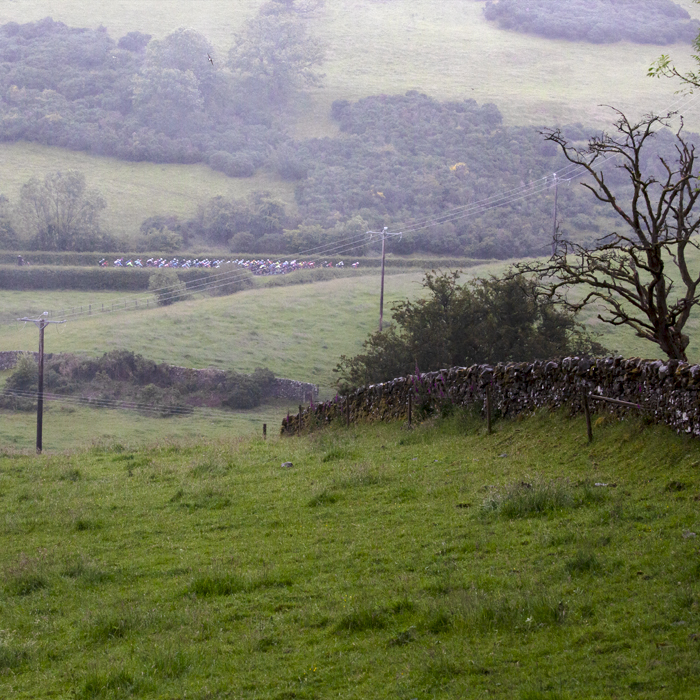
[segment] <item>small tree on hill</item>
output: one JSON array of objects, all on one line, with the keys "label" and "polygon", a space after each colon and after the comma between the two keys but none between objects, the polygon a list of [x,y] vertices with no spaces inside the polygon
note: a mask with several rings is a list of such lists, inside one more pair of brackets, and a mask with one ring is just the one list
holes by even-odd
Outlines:
[{"label": "small tree on hill", "polygon": [[315,69],[324,61],[325,51],[322,43],[308,33],[306,24],[295,9],[294,3],[276,3],[265,5],[262,11],[247,23],[245,32],[236,36],[234,45],[229,54],[229,65],[232,71],[239,76],[252,79],[250,86],[263,90],[273,102],[283,102],[293,88],[318,85],[322,77]]},{"label": "small tree on hill", "polygon": [[[694,145],[683,136],[682,126],[676,131],[671,154],[661,155],[655,148],[655,136],[661,127],[669,127],[673,114],[646,117],[634,123],[617,109],[614,134],[605,133],[590,140],[585,148],[576,148],[557,130],[546,132],[546,139],[558,145],[568,160],[586,173],[590,180],[582,183],[600,201],[610,206],[620,220],[620,229],[607,234],[592,248],[567,240],[559,240],[554,255],[544,263],[522,263],[515,266],[519,274],[535,274],[537,292],[575,312],[592,303],[601,310],[597,317],[605,323],[632,328],[638,336],[656,344],[671,359],[685,360],[689,337],[683,330],[699,301],[700,269],[693,270],[691,252],[699,248],[695,237],[700,226],[696,205],[700,192]],[[626,189],[610,184],[615,181],[613,167],[622,172]],[[568,293],[574,288],[581,296],[574,300]]]},{"label": "small tree on hill", "polygon": [[177,274],[174,270],[166,269],[157,269],[149,278],[149,283],[148,288],[155,293],[158,304],[162,306],[169,305],[179,301],[185,300],[190,297],[187,292],[185,283],[181,282]]}]

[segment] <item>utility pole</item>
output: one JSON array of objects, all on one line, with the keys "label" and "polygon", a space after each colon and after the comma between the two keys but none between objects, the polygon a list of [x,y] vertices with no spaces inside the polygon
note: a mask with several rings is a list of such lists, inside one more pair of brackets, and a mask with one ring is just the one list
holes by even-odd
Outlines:
[{"label": "utility pole", "polygon": [[39,329],[40,334],[39,341],[38,380],[37,417],[36,450],[39,455],[42,451],[43,415],[43,380],[44,358],[44,331],[46,326],[51,323],[58,324],[64,323],[67,321],[50,321],[46,318],[49,312],[44,312],[42,316],[38,319],[22,318],[16,320],[20,322],[33,322]]},{"label": "utility pole", "polygon": [[384,227],[382,234],[382,253],[381,276],[380,301],[379,331],[382,331],[383,323],[383,311],[384,289],[385,263],[385,259],[386,237],[387,227]]},{"label": "utility pole", "polygon": [[556,254],[557,250],[557,214],[558,192],[558,181],[556,171],[554,174],[554,196],[553,219],[553,228],[552,251],[552,258],[554,258]]},{"label": "utility pole", "polygon": [[[384,291],[385,263],[386,241],[389,236],[397,236],[401,237],[403,233],[388,233],[388,228],[384,227],[383,231],[380,234],[382,242],[382,252],[381,275],[380,300],[379,331],[382,331],[383,327],[383,313]],[[371,235],[373,235],[377,232],[367,232]]]}]

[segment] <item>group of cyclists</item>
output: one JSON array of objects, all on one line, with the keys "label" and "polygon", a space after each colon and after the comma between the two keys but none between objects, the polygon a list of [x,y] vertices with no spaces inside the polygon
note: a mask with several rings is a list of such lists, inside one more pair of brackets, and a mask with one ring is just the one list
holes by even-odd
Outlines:
[{"label": "group of cyclists", "polygon": [[[120,257],[113,262],[113,267],[160,268],[179,268],[183,269],[194,268],[218,268],[227,261],[220,259],[211,260],[207,258],[201,260],[197,259],[191,260],[180,260],[176,258],[169,260],[165,258],[150,258],[144,261],[139,258],[133,260]],[[98,263],[100,267],[108,267],[109,263],[104,257]]]},{"label": "group of cyclists", "polygon": [[[164,258],[150,258],[144,261],[139,258],[133,260],[120,257],[113,261],[112,267],[135,268],[178,268],[182,269],[199,268],[219,268],[225,265],[235,265],[240,268],[249,270],[256,275],[272,275],[283,274],[302,269],[331,268],[344,268],[346,264],[342,261],[335,263],[326,260],[322,262],[310,261],[285,261],[266,259],[235,259],[231,260],[217,259],[192,259],[182,260],[175,258],[168,260]],[[103,257],[98,263],[100,267],[109,267],[109,262]],[[352,268],[359,268],[359,261],[351,264]]]}]

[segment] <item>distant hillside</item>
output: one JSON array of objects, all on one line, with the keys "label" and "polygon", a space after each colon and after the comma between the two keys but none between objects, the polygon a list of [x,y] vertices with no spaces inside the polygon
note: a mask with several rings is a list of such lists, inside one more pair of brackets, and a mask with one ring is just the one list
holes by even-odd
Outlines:
[{"label": "distant hillside", "polygon": [[[306,101],[289,112],[297,132],[313,136],[333,134],[333,126],[329,119],[330,105],[335,99],[356,99],[378,93],[402,94],[415,88],[439,99],[461,99],[467,95],[481,102],[496,102],[508,123],[576,122],[586,113],[597,126],[607,118],[597,105],[614,103],[625,108],[636,107],[642,112],[659,107],[659,103],[673,100],[674,86],[646,79],[645,68],[659,55],[659,47],[621,43],[609,45],[575,44],[504,31],[483,16],[484,2],[468,0],[395,0],[347,0],[341,3],[329,2],[309,19],[311,30],[328,43],[329,51],[323,71],[326,75],[323,88],[309,91]],[[265,0],[200,0],[195,4],[178,0],[161,0],[145,3],[140,0],[124,0],[119,3],[85,3],[78,0],[63,0],[59,3],[34,0],[30,3],[3,2],[0,6],[0,23],[38,21],[48,15],[71,26],[105,27],[115,39],[136,30],[160,39],[182,27],[195,30],[210,39],[218,53],[225,54],[233,43],[234,36],[258,11]],[[677,0],[694,18],[700,18],[700,7],[689,0]],[[687,47],[678,47],[673,56],[682,63],[688,55]],[[615,65],[614,75],[607,67]]]},{"label": "distant hillside", "polygon": [[572,41],[585,41],[596,44],[611,43],[624,40],[642,44],[668,45],[678,42],[690,43],[695,39],[700,28],[700,22],[691,18],[689,13],[677,3],[665,0],[570,0],[488,0],[484,10],[486,18],[497,23],[500,28],[535,34],[549,39],[566,39]]},{"label": "distant hillside", "polygon": [[[169,224],[179,241],[196,237],[209,244],[270,253],[296,253],[315,246],[321,240],[342,242],[350,233],[394,225],[435,218],[456,207],[469,207],[548,175],[566,163],[535,129],[505,126],[495,104],[480,106],[473,100],[440,102],[413,91],[402,97],[372,97],[357,102],[337,101],[331,111],[343,134],[341,138],[296,140],[287,136],[279,109],[291,97],[278,92],[293,88],[293,78],[283,73],[254,97],[257,109],[249,109],[235,91],[250,80],[236,75],[235,54],[223,68],[205,59],[214,50],[203,35],[179,30],[159,42],[134,31],[115,42],[103,28],[96,30],[72,28],[47,18],[41,22],[0,26],[0,90],[10,97],[0,105],[0,138],[5,141],[27,140],[135,161],[190,163],[203,161],[233,177],[251,177],[263,166],[295,184],[299,218],[290,217],[282,205],[264,196],[265,221],[259,222],[261,205],[211,200],[195,219]],[[409,234],[392,251],[505,258],[543,253],[551,238],[549,197],[545,187],[540,197],[505,199],[506,206],[492,207]],[[600,229],[598,218],[608,213],[587,201],[584,191],[562,191],[561,220],[576,237],[592,239]],[[568,130],[572,138],[581,139],[591,132],[578,126]],[[287,19],[273,15],[272,29],[280,31]],[[283,239],[283,229],[300,229]]]}]

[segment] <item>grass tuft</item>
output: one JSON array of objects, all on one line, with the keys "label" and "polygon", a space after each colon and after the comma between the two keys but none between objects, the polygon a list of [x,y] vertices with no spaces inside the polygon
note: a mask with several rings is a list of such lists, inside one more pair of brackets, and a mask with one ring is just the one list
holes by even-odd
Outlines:
[{"label": "grass tuft", "polygon": [[158,676],[169,679],[177,679],[189,672],[193,665],[190,656],[186,653],[179,649],[160,650],[153,658],[151,664],[152,669]]},{"label": "grass tuft", "polygon": [[137,696],[149,690],[151,685],[147,679],[124,669],[119,669],[107,673],[93,672],[86,677],[79,689],[75,691],[76,700],[96,700],[100,698],[128,698]]},{"label": "grass tuft", "polygon": [[78,532],[81,532],[100,529],[103,525],[98,521],[92,520],[88,518],[84,517],[77,517],[73,522],[73,529]]},{"label": "grass tuft", "polygon": [[594,573],[600,571],[601,565],[597,557],[594,552],[585,550],[579,550],[573,558],[566,562],[565,567],[566,571],[570,574]]},{"label": "grass tuft", "polygon": [[312,497],[307,504],[310,507],[316,507],[334,504],[340,500],[340,496],[332,491],[328,490],[323,490]]},{"label": "grass tuft", "polygon": [[49,578],[46,571],[46,562],[41,559],[27,557],[23,555],[17,562],[5,571],[4,580],[4,587],[7,594],[11,596],[26,596],[49,587]]},{"label": "grass tuft", "polygon": [[575,487],[563,482],[551,481],[533,483],[521,482],[513,484],[502,491],[493,491],[483,503],[482,510],[485,514],[493,514],[508,519],[535,517],[568,509],[586,506],[603,501],[605,496],[600,490],[596,490],[587,484]]},{"label": "grass tuft", "polygon": [[333,448],[326,453],[321,459],[322,463],[326,463],[348,459],[352,459],[356,457],[356,453],[346,448]]},{"label": "grass tuft", "polygon": [[358,608],[342,616],[336,625],[336,631],[359,632],[373,630],[380,630],[385,628],[387,624],[386,614],[383,610],[376,608]]},{"label": "grass tuft", "polygon": [[540,627],[564,624],[568,611],[564,603],[555,599],[543,592],[531,592],[523,591],[513,594],[488,595],[482,592],[476,591],[469,594],[463,599],[460,612],[465,624],[481,629],[493,629],[515,631],[527,631]]},{"label": "grass tuft", "polygon": [[417,632],[415,626],[412,626],[400,632],[391,638],[388,643],[389,646],[403,646],[409,644],[417,639]]},{"label": "grass tuft", "polygon": [[76,468],[70,468],[65,470],[61,473],[60,480],[66,481],[75,482],[79,481],[82,477],[80,470]]},{"label": "grass tuft", "polygon": [[4,671],[16,669],[28,660],[29,654],[24,650],[8,646],[0,642],[0,674]]},{"label": "grass tuft", "polygon": [[215,596],[227,596],[242,592],[246,590],[246,582],[239,577],[232,575],[211,575],[196,578],[190,585],[188,592],[198,597],[203,598]]},{"label": "grass tuft", "polygon": [[281,588],[293,585],[293,581],[291,577],[284,575],[277,575],[265,574],[257,576],[243,577],[232,574],[210,574],[195,578],[187,589],[188,594],[201,598],[205,598],[217,596],[228,596],[240,593],[248,593],[259,589],[270,588]]},{"label": "grass tuft", "polygon": [[141,626],[140,621],[137,617],[134,612],[129,609],[125,609],[119,612],[110,611],[100,614],[90,622],[88,630],[88,636],[92,641],[99,642],[106,642],[123,639],[130,633],[136,630]]}]

